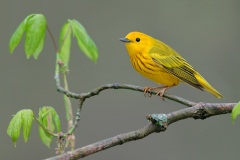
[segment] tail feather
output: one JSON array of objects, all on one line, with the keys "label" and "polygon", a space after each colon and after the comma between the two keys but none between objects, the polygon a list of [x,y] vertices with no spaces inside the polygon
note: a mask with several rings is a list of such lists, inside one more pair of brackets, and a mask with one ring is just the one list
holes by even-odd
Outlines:
[{"label": "tail feather", "polygon": [[223,98],[223,96],[215,89],[203,78],[200,74],[196,72],[195,75],[196,78],[202,86],[202,87],[212,94],[216,97],[219,98]]}]

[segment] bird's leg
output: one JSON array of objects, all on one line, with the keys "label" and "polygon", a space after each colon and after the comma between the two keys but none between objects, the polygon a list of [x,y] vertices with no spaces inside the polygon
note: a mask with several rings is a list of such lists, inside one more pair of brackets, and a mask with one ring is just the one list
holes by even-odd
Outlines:
[{"label": "bird's leg", "polygon": [[149,92],[156,90],[159,90],[156,95],[158,96],[159,95],[161,97],[163,97],[163,95],[167,89],[171,88],[172,87],[174,86],[162,86],[153,88],[149,86],[147,87],[145,87],[144,90],[144,94],[145,96],[147,92],[148,94],[149,98],[150,97],[153,95]]},{"label": "bird's leg", "polygon": [[173,86],[163,86],[162,85],[161,90],[158,91],[156,95],[158,96],[159,95],[161,97],[163,97],[163,95],[167,89],[171,88]]}]

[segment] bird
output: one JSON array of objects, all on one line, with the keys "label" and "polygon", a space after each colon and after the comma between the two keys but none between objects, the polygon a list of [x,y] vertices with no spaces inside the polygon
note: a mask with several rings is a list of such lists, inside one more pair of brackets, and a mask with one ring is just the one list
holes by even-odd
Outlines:
[{"label": "bird", "polygon": [[130,58],[130,61],[134,69],[142,75],[155,82],[158,84],[162,84],[164,86],[154,87],[148,87],[150,86],[144,88],[144,94],[149,93],[149,96],[151,96],[150,91],[158,91],[156,95],[163,97],[166,90],[172,87],[177,86],[181,81],[193,87],[202,91],[206,90],[218,98],[224,97],[206,81],[186,60],[178,53],[168,45],[144,33],[136,31],[127,34],[125,38],[120,38],[120,41],[124,42],[128,53]]}]

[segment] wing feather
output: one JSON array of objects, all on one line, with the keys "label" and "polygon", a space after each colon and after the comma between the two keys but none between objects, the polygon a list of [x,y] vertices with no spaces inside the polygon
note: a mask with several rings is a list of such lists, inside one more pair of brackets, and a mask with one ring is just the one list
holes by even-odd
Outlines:
[{"label": "wing feather", "polygon": [[[203,86],[199,83],[195,76],[196,71],[193,68],[186,60],[182,58],[179,54],[169,47],[162,49],[161,48],[163,47],[153,47],[149,52],[149,54],[153,61],[157,64],[162,67],[169,73],[175,76],[184,82],[198,89],[203,90]],[[170,56],[169,53],[172,53]]]}]

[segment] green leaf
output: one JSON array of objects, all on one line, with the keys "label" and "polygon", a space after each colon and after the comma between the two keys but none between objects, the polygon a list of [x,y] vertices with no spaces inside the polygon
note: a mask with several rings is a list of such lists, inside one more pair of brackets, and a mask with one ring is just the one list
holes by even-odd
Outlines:
[{"label": "green leaf", "polygon": [[16,143],[20,135],[21,128],[23,125],[23,135],[25,142],[28,140],[30,134],[30,130],[32,126],[33,117],[33,113],[32,110],[26,109],[27,110],[22,110],[20,111],[15,115],[14,116],[10,122],[10,123],[7,130],[7,134],[11,137],[13,142],[16,148]]},{"label": "green leaf", "polygon": [[[47,116],[50,111],[48,110],[52,109],[46,106],[45,106],[41,108],[40,107],[39,113],[39,117],[38,119],[40,123],[44,126],[49,129],[48,124],[48,119],[47,119],[48,117]],[[41,139],[43,143],[44,144],[48,147],[50,147],[50,145],[52,141],[52,136],[47,132],[40,126],[39,127],[39,134]]]},{"label": "green leaf", "polygon": [[95,62],[97,61],[98,57],[98,52],[97,48],[95,44],[91,38],[88,34],[84,27],[77,21],[73,19],[68,21],[72,23],[71,24],[72,30],[74,35],[77,40],[78,44],[80,48],[85,54],[86,56]]},{"label": "green leaf", "polygon": [[23,111],[22,114],[22,118],[23,122],[22,120],[23,130],[23,134],[24,140],[26,143],[28,139],[30,134],[30,130],[32,126],[33,118],[33,111],[29,109],[27,109]]},{"label": "green leaf", "polygon": [[64,72],[68,70],[68,66],[70,55],[71,38],[71,31],[72,33],[71,28],[69,22],[67,21],[63,26],[60,33],[59,42],[60,50],[59,55],[61,56],[59,56],[62,62],[64,62],[64,66],[60,69],[64,69],[60,71]]},{"label": "green leaf", "polygon": [[240,115],[240,102],[238,102],[234,107],[231,114],[232,120],[233,124],[238,115]]},{"label": "green leaf", "polygon": [[7,130],[7,134],[11,137],[13,142],[16,148],[16,143],[20,135],[20,132],[22,124],[22,119],[21,114],[22,112],[20,111],[15,115],[14,116],[10,122],[10,123]]},{"label": "green leaf", "polygon": [[12,53],[19,43],[24,33],[25,32],[26,32],[25,41],[25,53],[27,57],[28,58],[29,58],[33,55],[36,60],[43,48],[44,44],[45,35],[46,25],[46,21],[45,17],[41,14],[31,14],[24,19],[18,27],[12,36],[9,42],[9,49],[10,53]]},{"label": "green leaf", "polygon": [[43,143],[45,145],[50,148],[50,145],[52,141],[52,136],[46,132],[45,132],[43,128],[39,126],[39,133],[41,140]]},{"label": "green leaf", "polygon": [[52,111],[54,120],[57,130],[57,132],[60,132],[61,130],[60,119],[56,111],[54,109],[53,112]]},{"label": "green leaf", "polygon": [[[60,121],[59,117],[57,113],[54,109],[54,108],[49,106],[45,106],[41,108],[40,107],[39,114],[39,119],[38,119],[41,124],[42,125],[46,127],[50,132],[54,132],[55,128],[53,121],[54,121],[58,132],[60,132],[61,128],[60,125]],[[40,126],[39,127],[39,134],[42,141],[46,146],[50,147],[50,145],[52,141],[52,136],[45,130]]]},{"label": "green leaf", "polygon": [[25,51],[27,58],[29,58],[34,54],[35,54],[35,58],[38,56],[41,51],[43,47],[43,46],[42,42],[45,36],[46,25],[46,21],[45,17],[41,14],[34,14],[34,15],[28,18],[26,24],[26,28],[25,45]]},{"label": "green leaf", "polygon": [[39,126],[39,133],[41,140],[43,143],[45,145],[50,148],[50,145],[52,141],[52,136],[46,132],[45,132],[43,128]]},{"label": "green leaf", "polygon": [[33,56],[36,60],[37,59],[42,50],[44,45],[45,35],[44,33],[44,36],[43,36],[41,41],[40,42],[38,47],[33,54]]},{"label": "green leaf", "polygon": [[20,41],[22,37],[24,32],[25,32],[25,20],[21,22],[21,23],[13,34],[9,42],[9,49],[10,53],[13,53],[14,49],[16,48]]}]

